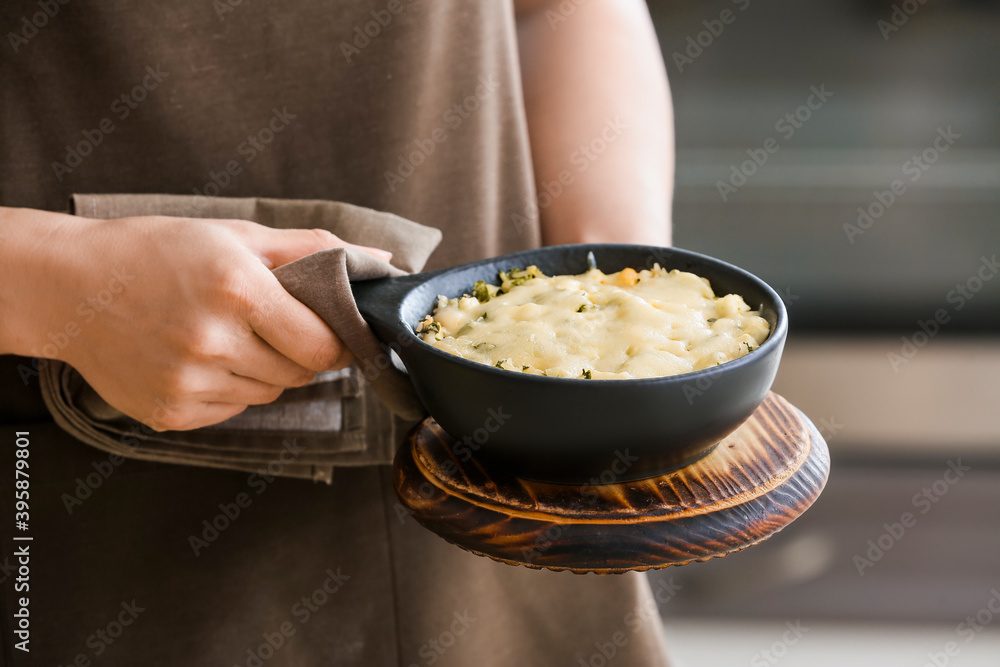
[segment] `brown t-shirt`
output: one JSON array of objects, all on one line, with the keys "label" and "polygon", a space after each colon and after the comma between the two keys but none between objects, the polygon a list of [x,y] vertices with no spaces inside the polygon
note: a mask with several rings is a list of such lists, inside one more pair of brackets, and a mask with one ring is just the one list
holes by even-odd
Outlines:
[{"label": "brown t-shirt", "polygon": [[[66,0],[3,0],[0,14],[0,205],[65,210],[70,193],[170,193],[338,200],[382,210],[443,230],[444,240],[427,265],[434,268],[535,246],[539,239],[511,0],[299,0],[180,0],[165,2]],[[32,653],[21,653],[0,639],[0,662],[12,664],[191,665],[252,665],[272,667],[436,665],[444,667],[576,664],[614,636],[629,636],[615,647],[618,663],[639,667],[664,665],[655,606],[643,579],[582,577],[503,566],[463,552],[419,527],[396,502],[388,469],[372,467],[338,468],[333,487],[205,468],[114,460],[59,433],[53,423],[30,426],[32,488],[31,607]],[[25,424],[31,410],[11,357],[0,357],[0,416]],[[0,611],[10,620],[19,603],[9,582],[0,589]],[[15,561],[11,549],[0,551],[0,566]],[[13,467],[13,449],[0,456],[6,471]]]},{"label": "brown t-shirt", "polygon": [[[262,2],[255,0],[192,0],[166,3],[92,2],[76,0],[66,4],[13,0],[0,6],[0,24],[4,27],[0,81],[0,205],[64,211],[71,193],[158,193],[329,199],[388,211],[444,231],[444,240],[426,267],[432,269],[536,246],[539,236],[511,1],[389,0]],[[16,394],[0,402],[0,417],[17,418],[33,411],[13,359],[0,357],[2,387]]]}]

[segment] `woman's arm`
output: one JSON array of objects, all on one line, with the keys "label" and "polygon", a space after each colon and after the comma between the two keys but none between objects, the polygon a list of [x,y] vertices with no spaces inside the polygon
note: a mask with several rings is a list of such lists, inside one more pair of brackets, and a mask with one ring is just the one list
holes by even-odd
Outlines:
[{"label": "woman's arm", "polygon": [[[190,429],[222,421],[252,405],[271,402],[287,387],[304,385],[319,371],[347,366],[353,358],[323,320],[284,290],[269,269],[323,249],[346,244],[323,230],[276,230],[245,221],[158,217],[94,220],[43,211],[0,207],[0,353],[53,358],[72,364],[104,399],[126,414],[157,429]],[[389,253],[365,249],[385,259]]]},{"label": "woman's arm", "polygon": [[539,201],[544,244],[599,241],[669,245],[674,162],[673,119],[665,69],[646,6],[642,0],[590,0],[581,4],[552,0],[515,0],[525,101]]}]

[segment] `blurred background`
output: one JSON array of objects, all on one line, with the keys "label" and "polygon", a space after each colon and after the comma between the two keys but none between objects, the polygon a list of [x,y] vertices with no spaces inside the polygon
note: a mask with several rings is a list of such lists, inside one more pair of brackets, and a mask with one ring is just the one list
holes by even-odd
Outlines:
[{"label": "blurred background", "polygon": [[[1000,666],[1000,264],[1000,4],[987,0],[863,1],[719,0],[698,3],[649,0],[674,94],[677,146],[674,243],[748,268],[780,291],[790,311],[790,335],[775,388],[816,422],[830,444],[834,467],[826,490],[811,510],[771,541],[727,558],[658,572],[652,582],[664,592],[682,587],[661,603],[668,634],[681,666],[757,665]],[[897,527],[906,511],[913,515],[912,526]]]}]

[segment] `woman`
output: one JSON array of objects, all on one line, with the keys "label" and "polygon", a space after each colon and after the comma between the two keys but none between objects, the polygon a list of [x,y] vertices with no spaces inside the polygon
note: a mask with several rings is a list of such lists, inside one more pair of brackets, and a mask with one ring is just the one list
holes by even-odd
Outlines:
[{"label": "woman", "polygon": [[[158,431],[195,429],[217,423],[351,362],[351,355],[319,317],[284,291],[269,270],[342,241],[320,230],[272,230],[246,221],[131,216],[108,221],[60,214],[72,193],[162,193],[342,201],[393,213],[442,230],[444,240],[427,265],[433,269],[544,244],[602,241],[668,244],[672,165],[672,132],[665,74],[645,7],[639,0],[476,2],[469,0],[365,0],[281,3],[197,0],[141,6],[10,1],[1,11],[9,45],[4,55],[0,179],[0,354],[57,358],[72,365],[109,405]],[[664,664],[645,579],[583,577],[506,567],[459,551],[395,513],[385,465],[336,468],[331,486],[273,478],[206,548],[192,549],[190,537],[247,491],[247,473],[120,460],[81,506],[74,488],[108,458],[60,432],[42,416],[30,360],[2,356],[5,421],[32,434],[32,653],[21,652],[4,636],[7,664],[226,665],[447,665],[602,664],[614,654],[623,665]],[[117,277],[122,288],[98,308],[88,301]],[[9,584],[4,590],[4,618],[13,613],[17,597]]]}]

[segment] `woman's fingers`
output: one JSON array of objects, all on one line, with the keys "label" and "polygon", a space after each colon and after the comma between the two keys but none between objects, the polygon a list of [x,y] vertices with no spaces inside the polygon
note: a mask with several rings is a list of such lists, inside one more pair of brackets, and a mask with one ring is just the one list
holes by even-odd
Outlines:
[{"label": "woman's fingers", "polygon": [[261,295],[251,303],[247,321],[256,334],[284,357],[309,370],[315,372],[344,368],[353,362],[353,356],[336,335],[322,319],[306,306],[287,293],[271,274],[269,284],[263,280]]},{"label": "woman's fingers", "polygon": [[231,373],[221,372],[219,377],[213,381],[209,390],[192,397],[202,404],[220,404],[233,405],[245,407],[251,405],[263,405],[273,402],[281,395],[285,388]]},{"label": "woman's fingers", "polygon": [[189,393],[177,402],[161,401],[158,409],[154,409],[148,421],[152,427],[158,430],[188,430],[221,422],[243,412],[248,406],[272,403],[280,396],[285,388],[228,372],[220,368],[204,381],[205,389]]},{"label": "woman's fingers", "polygon": [[220,403],[196,403],[185,409],[177,409],[165,414],[154,414],[141,420],[155,430],[160,431],[176,430],[178,431],[195,429],[220,423],[241,413],[246,409],[247,405]]},{"label": "woman's fingers", "polygon": [[283,387],[298,387],[309,383],[317,373],[301,365],[283,355],[252,331],[247,331],[246,336],[233,347],[234,353],[225,365],[227,370],[236,375],[256,380],[271,385]]},{"label": "woman's fingers", "polygon": [[319,251],[332,248],[343,247],[356,249],[388,262],[393,255],[381,249],[347,243],[332,233],[322,229],[275,229],[259,227],[248,228],[241,220],[238,230],[244,235],[247,246],[255,251],[268,268],[273,269]]}]

